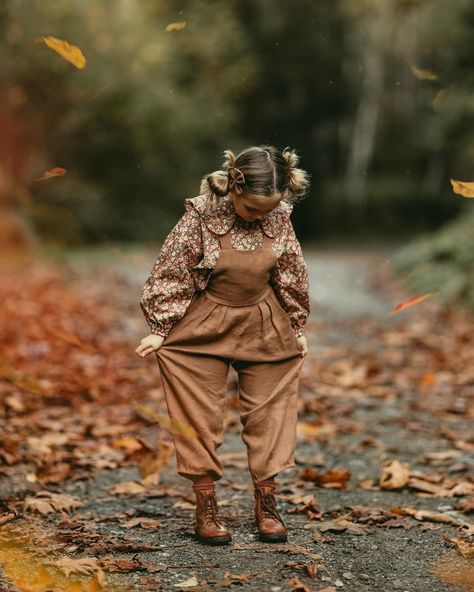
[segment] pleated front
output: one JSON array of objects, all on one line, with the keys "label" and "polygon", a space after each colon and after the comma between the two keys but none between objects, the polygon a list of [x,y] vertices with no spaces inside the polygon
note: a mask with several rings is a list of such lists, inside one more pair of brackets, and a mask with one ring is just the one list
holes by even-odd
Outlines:
[{"label": "pleated front", "polygon": [[185,314],[173,327],[160,348],[178,349],[208,355],[214,355],[241,361],[277,361],[300,355],[301,350],[290,322],[290,318],[279,302],[269,282],[272,268],[278,262],[271,245],[271,241],[265,234],[262,248],[251,251],[239,251],[231,248],[229,233],[223,237],[221,254],[212,273],[206,290],[196,293]]}]

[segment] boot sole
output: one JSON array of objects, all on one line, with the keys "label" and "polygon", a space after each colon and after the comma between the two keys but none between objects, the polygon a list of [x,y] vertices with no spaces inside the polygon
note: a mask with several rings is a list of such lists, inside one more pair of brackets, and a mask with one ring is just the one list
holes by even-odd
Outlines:
[{"label": "boot sole", "polygon": [[212,545],[214,546],[227,544],[231,542],[231,536],[210,537],[206,538],[200,536],[196,534],[196,537],[198,541],[204,544]]},{"label": "boot sole", "polygon": [[266,534],[268,535],[259,534],[259,540],[263,542],[287,542],[287,535],[275,534]]}]

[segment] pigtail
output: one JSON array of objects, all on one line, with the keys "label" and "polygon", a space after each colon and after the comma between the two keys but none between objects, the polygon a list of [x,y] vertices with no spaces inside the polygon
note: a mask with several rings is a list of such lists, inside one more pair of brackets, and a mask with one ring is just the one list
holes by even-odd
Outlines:
[{"label": "pigtail", "polygon": [[236,166],[236,156],[232,150],[226,149],[224,152],[224,159],[223,166],[225,170],[218,170],[211,173],[202,178],[200,186],[200,193],[207,196],[206,205],[206,212],[211,211],[218,203],[221,197],[228,195],[229,191],[233,190],[240,194],[242,191],[242,186],[245,182],[245,178],[242,172]]},{"label": "pigtail", "polygon": [[282,155],[287,167],[287,183],[284,192],[284,197],[287,201],[294,202],[296,198],[300,198],[308,191],[310,183],[310,176],[308,172],[302,169],[297,167],[299,161],[299,157],[294,150],[291,150],[288,146],[282,151]]}]

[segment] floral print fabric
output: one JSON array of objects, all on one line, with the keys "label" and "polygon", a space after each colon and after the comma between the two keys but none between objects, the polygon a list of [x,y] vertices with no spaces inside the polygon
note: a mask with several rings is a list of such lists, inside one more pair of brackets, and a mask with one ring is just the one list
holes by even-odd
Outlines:
[{"label": "floral print fabric", "polygon": [[227,197],[222,199],[211,212],[206,212],[206,195],[184,199],[186,211],[169,234],[162,245],[159,254],[143,287],[140,302],[140,306],[153,334],[167,336],[174,323],[183,317],[196,291],[204,290],[220,253],[219,235],[225,234],[230,230],[231,245],[238,250],[249,250],[261,247],[263,239],[262,232],[273,239],[273,248],[279,260],[269,280],[280,303],[289,316],[295,336],[301,336],[310,311],[308,273],[302,250],[293,228],[290,217],[293,206],[283,200],[268,214],[260,220],[249,223],[236,214],[232,201]]}]

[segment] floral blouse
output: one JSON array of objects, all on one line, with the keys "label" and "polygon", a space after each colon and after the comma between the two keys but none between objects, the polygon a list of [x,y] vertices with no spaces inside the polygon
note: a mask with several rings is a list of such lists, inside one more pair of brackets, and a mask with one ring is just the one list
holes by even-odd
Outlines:
[{"label": "floral blouse", "polygon": [[167,336],[175,322],[183,317],[196,291],[204,290],[220,253],[219,235],[226,234],[229,230],[233,249],[244,250],[259,248],[263,240],[262,232],[273,239],[273,247],[278,259],[271,275],[270,282],[277,298],[288,315],[296,336],[304,335],[304,327],[310,311],[307,267],[290,218],[293,205],[283,200],[268,214],[260,220],[249,222],[237,215],[230,197],[222,198],[211,212],[205,213],[206,195],[184,199],[186,211],[169,234],[162,245],[158,257],[142,290],[140,306],[152,333]]}]

